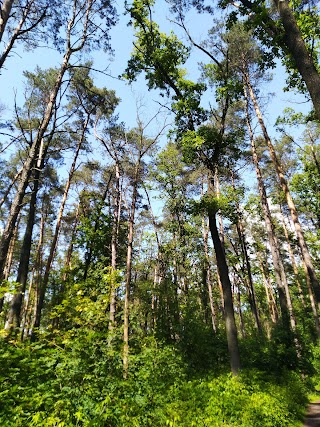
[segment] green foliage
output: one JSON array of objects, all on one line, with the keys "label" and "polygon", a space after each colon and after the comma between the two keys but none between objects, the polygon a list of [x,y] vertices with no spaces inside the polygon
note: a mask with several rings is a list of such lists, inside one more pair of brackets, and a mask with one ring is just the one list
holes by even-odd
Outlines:
[{"label": "green foliage", "polygon": [[125,76],[132,82],[141,71],[145,71],[149,88],[153,88],[158,87],[164,90],[168,90],[167,86],[168,80],[177,81],[181,76],[181,71],[178,67],[186,61],[188,57],[189,51],[177,37],[172,32],[169,36],[160,32],[158,25],[151,20],[149,16],[151,6],[153,5],[148,2],[140,0],[135,0],[129,10],[133,21],[133,25],[136,31],[137,42],[135,44],[135,49],[128,63]]},{"label": "green foliage", "polygon": [[186,71],[181,66],[187,61],[190,49],[183,44],[173,32],[168,35],[164,33],[160,32],[159,26],[152,20],[152,10],[153,2],[149,2],[144,0],[135,0],[128,10],[131,16],[133,25],[135,29],[135,35],[137,40],[134,44],[135,48],[128,62],[128,66],[124,75],[129,81],[133,81],[142,72],[144,72],[149,89],[159,88],[166,95],[172,94],[172,109],[176,116],[177,132],[179,136],[182,131],[194,128],[197,125],[201,124],[206,118],[206,112],[200,105],[201,96],[206,88],[205,84],[201,83],[195,83],[185,78]]},{"label": "green foliage", "polygon": [[301,418],[306,401],[306,386],[299,375],[282,370],[281,375],[274,376],[254,370],[243,371],[237,378],[225,373],[217,377],[209,376],[198,379],[191,379],[186,376],[184,366],[177,350],[170,346],[163,346],[151,337],[142,341],[139,350],[130,356],[129,380],[123,381],[120,348],[108,344],[105,333],[82,329],[75,330],[61,341],[58,336],[44,344],[28,345],[12,345],[1,341],[0,386],[1,405],[0,422],[3,427],[46,426],[106,426],[110,427],[143,426],[198,426],[271,427],[296,426]]},{"label": "green foliage", "polygon": [[165,425],[160,421],[164,414],[159,410],[165,399],[167,387],[183,378],[182,366],[176,351],[170,347],[163,347],[150,339],[142,344],[140,353],[131,356],[129,381],[122,381],[121,351],[109,346],[105,334],[83,329],[73,331],[60,342],[56,339],[45,345],[11,346],[1,341],[1,380],[0,393],[3,403],[0,414],[0,423],[4,426],[110,426],[136,426]]},{"label": "green foliage", "polygon": [[54,319],[59,320],[60,329],[69,329],[75,327],[92,327],[107,328],[108,322],[108,317],[106,314],[106,309],[110,301],[110,290],[112,285],[115,289],[119,287],[122,279],[119,271],[112,271],[110,267],[105,267],[103,262],[95,263],[94,267],[89,269],[87,280],[76,283],[72,282],[68,283],[61,303],[54,307],[50,313],[50,319]]},{"label": "green foliage", "polygon": [[216,426],[243,427],[264,426],[268,427],[299,426],[303,416],[304,406],[306,402],[306,390],[300,378],[292,374],[284,374],[281,379],[262,375],[257,371],[246,371],[236,377],[229,375],[222,375],[215,379],[209,378],[205,380],[186,382],[176,393],[176,400],[167,405],[168,419],[167,424],[171,426]]}]

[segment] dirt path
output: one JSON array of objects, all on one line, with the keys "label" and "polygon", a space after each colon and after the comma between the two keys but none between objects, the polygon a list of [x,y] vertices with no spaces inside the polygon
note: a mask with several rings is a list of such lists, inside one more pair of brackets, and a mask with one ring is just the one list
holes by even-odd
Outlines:
[{"label": "dirt path", "polygon": [[304,427],[320,427],[320,401],[318,401],[309,404],[306,417],[305,420]]}]

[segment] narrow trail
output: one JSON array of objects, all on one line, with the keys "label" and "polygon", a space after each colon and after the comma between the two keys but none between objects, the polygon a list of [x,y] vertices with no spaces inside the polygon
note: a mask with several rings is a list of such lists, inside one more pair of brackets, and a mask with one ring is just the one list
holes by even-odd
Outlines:
[{"label": "narrow trail", "polygon": [[320,401],[315,401],[317,402],[309,403],[308,408],[305,420],[303,427],[320,427]]}]

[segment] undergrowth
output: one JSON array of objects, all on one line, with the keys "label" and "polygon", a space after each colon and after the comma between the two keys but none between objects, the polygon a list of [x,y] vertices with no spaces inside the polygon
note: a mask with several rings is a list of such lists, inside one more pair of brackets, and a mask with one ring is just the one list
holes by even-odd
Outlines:
[{"label": "undergrowth", "polygon": [[142,427],[147,426],[196,427],[292,427],[300,425],[307,399],[308,390],[300,375],[286,369],[274,374],[248,368],[235,377],[230,374],[211,371],[201,377],[191,377],[181,356],[173,346],[161,345],[152,339],[146,340],[136,354],[131,354],[129,378],[125,381],[122,377],[121,351],[111,350],[103,335],[99,338],[96,334],[86,333],[86,347],[82,344],[84,337],[75,336],[61,344],[14,345],[1,342],[0,371],[0,426],[5,427],[22,427],[26,426],[67,427],[77,426],[86,427]]}]

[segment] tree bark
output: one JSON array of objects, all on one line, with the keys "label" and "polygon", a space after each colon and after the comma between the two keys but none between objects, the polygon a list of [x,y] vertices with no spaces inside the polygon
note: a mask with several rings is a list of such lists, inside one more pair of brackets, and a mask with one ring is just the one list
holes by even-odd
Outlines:
[{"label": "tree bark", "polygon": [[7,24],[10,14],[14,1],[15,0],[4,0],[0,10],[0,41],[1,43],[4,34],[5,28]]},{"label": "tree bark", "polygon": [[121,210],[121,203],[120,180],[120,167],[119,163],[118,158],[116,158],[115,169],[115,190],[113,212],[112,224],[111,249],[111,262],[112,276],[110,294],[109,324],[109,331],[113,330],[115,324],[116,302],[116,292],[114,280],[114,275],[117,268],[117,261],[118,243],[119,229]]},{"label": "tree bark", "polygon": [[[20,220],[20,216],[19,214],[17,221],[13,235],[12,239],[11,239],[6,260],[4,271],[4,280],[7,280],[10,274],[13,259],[14,249],[18,234],[19,224]],[[2,312],[5,299],[4,295],[0,299],[0,313]]]},{"label": "tree bark", "polygon": [[246,88],[244,86],[244,91],[246,102],[246,119],[251,143],[252,157],[255,167],[258,184],[259,193],[263,211],[264,218],[266,225],[268,238],[273,262],[274,270],[277,286],[279,298],[282,320],[285,327],[289,325],[288,320],[290,319],[291,328],[296,329],[296,323],[293,314],[291,299],[286,276],[280,253],[278,240],[276,236],[266,192],[260,167],[250,120],[248,106],[248,96]]},{"label": "tree bark", "polygon": [[45,145],[43,139],[42,139],[36,166],[34,173],[33,180],[34,184],[31,196],[27,223],[20,255],[17,277],[16,281],[20,284],[16,294],[13,297],[10,307],[6,328],[9,334],[20,326],[20,320],[22,304],[25,292],[28,275],[32,240],[32,236],[35,219],[37,198],[39,188],[41,172],[43,168],[45,159],[50,142],[53,136],[53,132],[51,132],[50,138]]},{"label": "tree bark", "polygon": [[[255,322],[256,327],[260,334],[262,331],[261,323],[257,305],[254,287],[252,276],[250,259],[248,253],[247,245],[242,219],[242,215],[238,201],[236,203],[237,218],[236,227],[241,249],[243,258],[246,269],[246,279],[248,290],[248,295],[249,303]],[[231,171],[233,189],[235,189],[234,173]]]},{"label": "tree bark", "polygon": [[299,219],[297,211],[289,189],[289,187],[279,160],[277,156],[263,120],[261,112],[248,75],[244,75],[247,87],[264,137],[269,149],[271,159],[273,163],[281,186],[286,198],[287,204],[290,210],[292,219],[298,240],[299,245],[304,262],[307,268],[308,276],[309,276],[318,305],[320,308],[320,285],[316,275],[312,260],[309,251]]},{"label": "tree bark", "polygon": [[126,280],[125,287],[124,310],[124,326],[123,341],[124,345],[123,350],[123,376],[126,380],[128,376],[128,372],[129,362],[128,360],[129,356],[129,313],[130,293],[132,270],[133,241],[134,233],[134,228],[135,214],[138,192],[138,183],[140,171],[141,153],[140,154],[136,164],[135,173],[133,179],[132,199],[131,204],[129,221],[128,236],[127,250],[126,263]]},{"label": "tree bark", "polygon": [[40,326],[42,309],[44,304],[45,295],[49,279],[52,264],[56,250],[60,231],[63,214],[69,191],[71,184],[72,179],[75,169],[80,150],[85,138],[85,134],[89,120],[89,116],[88,116],[85,123],[75,152],[74,157],[69,173],[64,192],[57,217],[57,223],[56,221],[55,231],[52,240],[44,274],[41,286],[39,292],[39,296],[37,306],[35,312],[35,316],[33,328],[39,328]]},{"label": "tree bark", "polygon": [[208,224],[206,227],[204,216],[202,219],[202,228],[203,240],[205,259],[204,274],[205,272],[205,283],[208,287],[209,307],[210,305],[211,321],[214,334],[217,332],[217,326],[216,311],[214,305],[213,297],[212,282],[212,276],[210,266],[209,254],[208,245]]},{"label": "tree bark", "polygon": [[264,285],[265,289],[268,306],[270,315],[270,317],[273,323],[277,323],[279,317],[276,302],[274,297],[274,293],[270,282],[270,278],[268,273],[266,273],[266,269],[268,271],[265,264],[262,260],[258,253],[257,256]]},{"label": "tree bark", "polygon": [[36,272],[38,269],[38,277],[40,277],[40,272],[42,269],[42,250],[44,237],[44,233],[45,225],[47,217],[47,213],[44,207],[44,200],[42,206],[42,210],[40,223],[39,238],[36,250],[36,257],[34,265],[32,271],[31,278],[24,307],[21,324],[21,341],[23,341],[30,332],[31,338],[34,336],[31,326],[32,320],[32,314],[35,310],[37,305],[38,295],[38,290],[39,286],[37,281],[35,281]]},{"label": "tree bark", "polygon": [[289,54],[294,61],[298,71],[306,85],[312,101],[317,119],[320,120],[320,76],[313,58],[311,54],[309,53],[288,0],[272,0],[279,13],[281,22],[283,27],[283,32],[279,27],[277,23],[273,20],[271,16],[267,14],[264,7],[257,6],[257,3],[249,0],[241,0],[241,3],[253,13],[261,13],[261,18],[265,28],[275,39],[279,37],[281,41],[275,41],[275,44]]},{"label": "tree bark", "polygon": [[297,68],[308,89],[315,111],[317,119],[320,120],[320,76],[312,57],[312,56],[308,51],[293,13],[288,0],[273,0],[276,7],[280,15],[281,20],[285,33],[285,42],[290,53],[295,62]]},{"label": "tree bark", "polygon": [[236,376],[240,369],[240,356],[238,342],[237,329],[235,320],[232,293],[232,288],[229,276],[228,268],[224,252],[217,227],[216,220],[216,214],[211,210],[208,211],[209,222],[209,226],[214,246],[217,262],[218,271],[221,281],[223,293],[225,318],[228,347],[230,359],[231,371]]},{"label": "tree bark", "polygon": [[34,163],[40,148],[41,142],[44,137],[50,123],[55,107],[56,101],[62,82],[64,76],[69,66],[69,62],[72,54],[81,50],[84,46],[87,39],[88,22],[89,18],[89,13],[92,7],[92,0],[88,0],[83,13],[84,18],[82,34],[79,34],[78,45],[72,45],[71,34],[77,21],[79,14],[76,2],[74,2],[72,14],[67,25],[66,48],[62,63],[53,88],[51,91],[44,115],[39,127],[35,138],[31,145],[20,175],[16,194],[12,203],[6,224],[0,240],[0,283],[2,282],[4,266],[10,242],[16,222],[30,177],[32,167]]},{"label": "tree bark", "polygon": [[31,251],[32,235],[35,219],[37,195],[39,187],[40,170],[35,170],[34,183],[34,187],[31,195],[29,211],[27,223],[23,241],[20,253],[20,257],[18,271],[16,280],[19,284],[17,292],[13,297],[10,306],[7,322],[5,328],[9,334],[20,327],[20,319],[21,309],[27,281],[29,266],[30,255]]}]

